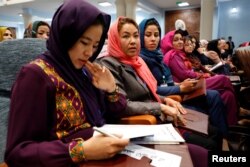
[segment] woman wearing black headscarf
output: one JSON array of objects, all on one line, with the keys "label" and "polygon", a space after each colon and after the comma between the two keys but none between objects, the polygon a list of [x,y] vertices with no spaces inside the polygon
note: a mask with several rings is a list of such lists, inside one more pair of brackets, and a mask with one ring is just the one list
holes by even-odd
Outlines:
[{"label": "woman wearing black headscarf", "polygon": [[128,143],[128,139],[123,139],[101,136],[93,136],[93,126],[101,126],[105,123],[104,119],[105,111],[111,112],[118,115],[117,111],[121,112],[125,108],[126,102],[125,98],[117,89],[115,81],[110,71],[104,67],[94,63],[91,63],[99,53],[103,45],[110,23],[110,16],[100,11],[95,7],[88,3],[82,0],[66,0],[64,4],[58,8],[53,18],[50,37],[47,42],[47,47],[48,51],[38,56],[39,57],[22,68],[12,89],[7,141],[7,146],[5,156],[5,162],[10,166],[71,166],[74,164],[81,163],[85,160],[100,159],[110,158],[123,149]]}]

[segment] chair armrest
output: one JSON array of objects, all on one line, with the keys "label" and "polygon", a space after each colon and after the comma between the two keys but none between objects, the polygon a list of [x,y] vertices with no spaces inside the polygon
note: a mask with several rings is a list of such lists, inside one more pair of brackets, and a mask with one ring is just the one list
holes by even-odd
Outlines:
[{"label": "chair armrest", "polygon": [[7,167],[9,166],[5,163],[0,163],[0,167]]},{"label": "chair armrest", "polygon": [[[123,124],[139,124],[150,125],[157,124],[157,120],[155,116],[151,115],[139,115],[135,116],[132,116],[121,118],[120,122],[118,123]],[[179,95],[171,95],[167,96],[167,97],[179,102],[182,102],[182,97]]]},{"label": "chair armrest", "polygon": [[120,124],[143,124],[148,125],[157,124],[157,120],[155,116],[151,115],[136,115],[138,116],[133,116],[125,117],[120,120]]},{"label": "chair armrest", "polygon": [[172,99],[181,103],[183,100],[182,101],[182,96],[178,95],[168,95],[167,97]]}]

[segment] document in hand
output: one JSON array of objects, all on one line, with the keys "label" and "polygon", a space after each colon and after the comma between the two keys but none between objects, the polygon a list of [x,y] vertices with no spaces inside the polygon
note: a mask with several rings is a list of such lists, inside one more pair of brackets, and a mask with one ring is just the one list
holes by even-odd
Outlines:
[{"label": "document in hand", "polygon": [[137,144],[179,144],[186,141],[183,138],[176,130],[173,126],[172,124],[161,124],[159,125],[144,125],[148,127],[147,128],[146,130],[150,132],[153,132],[153,136],[148,136],[139,138],[131,139],[131,142]]},{"label": "document in hand", "polygon": [[[110,134],[114,135],[115,134],[122,135],[124,139],[125,138],[129,138],[129,139],[141,137],[150,136],[154,135],[154,132],[148,130],[148,126],[151,126],[149,125],[124,125],[118,124],[120,125],[114,124],[105,124],[104,126],[97,128],[99,129],[109,133]],[[94,134],[95,135],[99,134],[100,133],[95,131]]]},{"label": "document in hand", "polygon": [[222,61],[221,61],[215,65],[211,68],[210,67],[209,71],[213,71],[224,65]]},{"label": "document in hand", "polygon": [[190,130],[204,135],[208,135],[208,129],[209,119],[208,115],[201,112],[185,108],[185,109],[187,112],[187,114],[183,115],[184,118],[187,122],[186,126],[180,126],[181,128]]},{"label": "document in hand", "polygon": [[204,78],[202,76],[198,81],[196,85],[195,86],[194,91],[188,94],[186,94],[184,95],[182,100],[184,101],[192,99],[197,97],[206,95],[206,82]]}]

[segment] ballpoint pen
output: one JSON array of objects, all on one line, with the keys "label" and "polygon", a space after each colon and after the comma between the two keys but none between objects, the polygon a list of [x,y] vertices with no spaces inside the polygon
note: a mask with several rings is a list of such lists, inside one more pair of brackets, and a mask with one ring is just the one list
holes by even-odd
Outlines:
[{"label": "ballpoint pen", "polygon": [[102,129],[95,127],[93,127],[93,131],[94,130],[106,136],[112,137],[118,139],[118,137],[109,133]]}]

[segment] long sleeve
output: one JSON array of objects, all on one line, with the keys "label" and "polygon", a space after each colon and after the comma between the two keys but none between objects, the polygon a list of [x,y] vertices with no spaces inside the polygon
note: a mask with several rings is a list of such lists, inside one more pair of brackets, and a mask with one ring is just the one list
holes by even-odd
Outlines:
[{"label": "long sleeve", "polygon": [[180,87],[176,85],[174,86],[158,86],[157,89],[157,93],[162,96],[174,95],[178,95],[181,94],[180,89]]},{"label": "long sleeve", "polygon": [[187,68],[184,63],[182,59],[179,55],[176,55],[170,60],[169,67],[173,76],[174,81],[177,82],[181,82],[188,78],[196,78],[197,76],[197,74],[193,71]]},{"label": "long sleeve", "polygon": [[30,167],[47,166],[69,166],[72,162],[68,149],[68,144],[63,142],[55,137],[52,130],[54,113],[51,113],[54,109],[47,106],[54,106],[55,101],[53,99],[53,92],[55,92],[49,79],[42,71],[43,70],[30,65],[23,68],[19,74],[16,82],[12,90],[11,101],[8,125],[7,145],[5,157],[5,160],[9,166],[16,166],[14,167],[22,166]]},{"label": "long sleeve", "polygon": [[151,58],[141,55],[141,56],[151,71],[157,81],[157,94],[164,96],[176,94],[180,94],[180,90],[179,86],[173,86],[173,79],[169,68],[165,64],[157,62],[155,59]]},{"label": "long sleeve", "polygon": [[160,115],[161,111],[160,110],[160,105],[159,103],[152,100],[153,98],[149,90],[145,85],[145,84],[140,82],[138,77],[133,70],[129,67],[125,65],[119,63],[116,59],[109,57],[105,57],[97,61],[99,63],[106,66],[111,71],[114,76],[119,87],[121,93],[125,96],[127,100],[127,104],[126,108],[124,112],[125,113],[120,116],[134,115],[149,114],[156,115]]}]

